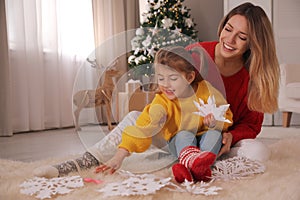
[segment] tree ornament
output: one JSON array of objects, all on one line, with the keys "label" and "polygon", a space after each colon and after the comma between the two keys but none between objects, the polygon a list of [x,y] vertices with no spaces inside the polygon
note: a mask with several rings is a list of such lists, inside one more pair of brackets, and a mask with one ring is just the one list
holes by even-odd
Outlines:
[{"label": "tree ornament", "polygon": [[[159,48],[165,47],[169,45],[186,46],[197,41],[197,32],[194,28],[196,25],[190,17],[189,12],[191,10],[182,5],[183,0],[148,0],[145,11],[142,15],[142,22],[131,42],[132,50],[128,58],[129,69],[139,69],[133,71],[137,75],[133,78],[140,79],[142,75],[153,72],[147,68],[153,65],[154,57]],[[148,58],[140,57],[142,55]],[[149,78],[150,74],[148,74]]]}]

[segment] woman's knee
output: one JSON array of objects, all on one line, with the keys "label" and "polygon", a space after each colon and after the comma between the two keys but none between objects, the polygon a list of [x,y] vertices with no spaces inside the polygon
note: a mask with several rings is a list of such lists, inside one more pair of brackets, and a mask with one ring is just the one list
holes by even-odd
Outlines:
[{"label": "woman's knee", "polygon": [[263,162],[268,160],[271,154],[271,152],[269,148],[265,144],[260,141],[256,139],[244,139],[242,140],[241,140],[233,146],[228,154],[229,157],[240,156],[242,156],[252,160],[257,160]]}]

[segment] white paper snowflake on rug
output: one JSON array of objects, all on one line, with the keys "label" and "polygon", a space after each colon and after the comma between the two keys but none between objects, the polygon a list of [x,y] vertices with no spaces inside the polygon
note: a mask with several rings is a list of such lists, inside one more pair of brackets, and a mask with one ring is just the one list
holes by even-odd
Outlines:
[{"label": "white paper snowflake on rug", "polygon": [[261,163],[258,161],[254,161],[244,157],[232,157],[234,158],[229,158],[225,160],[217,161],[213,170],[212,171],[212,177],[213,179],[222,180],[239,179],[251,176],[255,174],[262,173],[265,171],[265,166]]},{"label": "white paper snowflake on rug", "polygon": [[32,179],[26,181],[21,184],[20,183],[21,190],[20,188],[20,193],[32,196],[34,195],[36,198],[41,199],[51,198],[55,195],[60,194],[65,194],[69,193],[75,189],[76,188],[82,187],[84,186],[82,178],[79,176],[73,176],[69,177],[65,177],[48,179],[44,178],[36,177]]},{"label": "white paper snowflake on rug", "polygon": [[142,195],[146,195],[153,194],[159,190],[164,189],[171,191],[178,192],[188,192],[192,194],[199,195],[199,194],[207,196],[213,195],[217,195],[222,188],[212,185],[217,180],[230,180],[239,179],[251,176],[255,174],[262,173],[265,171],[265,166],[257,161],[253,161],[247,158],[243,157],[235,157],[220,161],[217,161],[214,168],[212,172],[212,182],[201,182],[195,183],[186,181],[180,185],[174,184],[171,177],[167,178],[161,178],[154,175],[150,174],[135,175],[129,172],[120,170],[119,173],[125,180],[123,181],[110,183],[98,190],[100,192],[104,194],[104,196],[121,196]]},{"label": "white paper snowflake on rug", "polygon": [[120,171],[120,175],[129,177],[124,180],[125,181],[119,182],[115,182],[106,184],[103,188],[99,189],[98,191],[104,194],[105,197],[110,196],[121,196],[140,195],[144,195],[153,194],[157,191],[164,187],[169,183],[171,179],[170,177],[166,178],[159,178],[151,174],[134,175],[129,172]]},{"label": "white paper snowflake on rug", "polygon": [[165,178],[160,178],[154,175],[150,174],[135,175],[129,172],[125,171],[119,171],[120,175],[127,177],[124,181],[120,182],[116,182],[110,183],[97,191],[103,193],[105,197],[112,196],[123,196],[140,195],[144,195],[155,194],[155,192],[159,190],[164,189],[171,191],[180,192],[188,192],[192,194],[201,194],[206,196],[218,194],[217,190],[218,191],[222,189],[222,188],[210,185],[210,183],[206,183],[202,182],[198,183],[190,182],[185,182],[179,186],[171,182],[172,178],[171,177]]},{"label": "white paper snowflake on rug", "polygon": [[[188,192],[195,195],[199,195],[199,194],[207,196],[216,195],[217,195],[219,190],[222,190],[222,188],[220,187],[210,185],[212,184],[212,182],[208,182],[208,183],[202,181],[196,183],[185,180],[185,182],[184,182],[179,186],[175,184],[171,183],[169,185],[166,189],[170,191],[177,192]],[[176,189],[172,189],[171,187],[168,187],[171,186],[175,188]]]}]

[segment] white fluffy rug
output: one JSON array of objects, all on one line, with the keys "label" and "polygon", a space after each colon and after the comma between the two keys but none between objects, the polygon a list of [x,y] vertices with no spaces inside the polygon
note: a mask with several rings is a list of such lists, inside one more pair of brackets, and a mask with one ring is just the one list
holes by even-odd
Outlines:
[{"label": "white fluffy rug", "polygon": [[[296,200],[300,199],[300,136],[288,138],[279,140],[270,144],[271,156],[269,160],[265,163],[266,169],[265,173],[239,180],[221,181],[216,181],[211,184],[222,188],[217,195],[211,196],[197,195],[193,195],[187,192],[182,193],[161,189],[154,194],[143,196],[144,195],[124,197],[120,196],[110,197],[104,197],[103,194],[96,191],[111,182],[123,181],[121,175],[105,175],[99,174],[95,175],[92,170],[87,171],[80,173],[81,177],[91,177],[105,181],[98,185],[91,183],[87,183],[82,187],[76,189],[70,193],[65,195],[55,195],[52,199],[70,200],[79,199],[137,199],[141,199],[145,200],[152,199],[218,199],[244,200],[246,199],[267,200],[271,199]],[[0,200],[20,199],[24,200],[31,199],[36,199],[35,197],[21,194],[19,185],[26,180],[34,178],[32,172],[35,167],[47,164],[54,164],[67,158],[55,158],[28,163],[8,160],[0,160]],[[171,168],[166,168],[153,174],[163,178],[172,177]],[[74,173],[73,175],[79,175]]]}]

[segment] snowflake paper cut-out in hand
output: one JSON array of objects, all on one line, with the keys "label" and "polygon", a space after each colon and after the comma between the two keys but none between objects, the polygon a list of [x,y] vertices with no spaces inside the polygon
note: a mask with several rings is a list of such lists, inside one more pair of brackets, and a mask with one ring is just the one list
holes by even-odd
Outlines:
[{"label": "snowflake paper cut-out in hand", "polygon": [[198,112],[195,112],[193,113],[201,116],[204,117],[209,114],[212,113],[214,117],[217,121],[221,121],[229,123],[233,123],[232,122],[224,117],[225,114],[230,105],[231,104],[220,105],[218,108],[216,105],[214,96],[209,96],[209,97],[206,105],[204,102],[200,97],[199,99],[199,103],[195,101],[194,102],[194,103],[198,110]]},{"label": "snowflake paper cut-out in hand", "polygon": [[212,172],[212,178],[215,179],[223,180],[238,179],[244,178],[255,174],[262,173],[265,171],[265,166],[259,162],[258,161],[254,161],[244,157],[235,157],[224,160],[218,161],[217,161]]},{"label": "snowflake paper cut-out in hand", "polygon": [[82,187],[84,186],[82,178],[79,176],[72,176],[70,177],[65,177],[48,179],[44,178],[36,177],[32,179],[23,182],[20,186],[22,189],[19,191],[23,194],[29,195],[31,196],[35,195],[35,197],[41,199],[52,198],[53,195],[70,193],[73,189],[77,188]]}]

